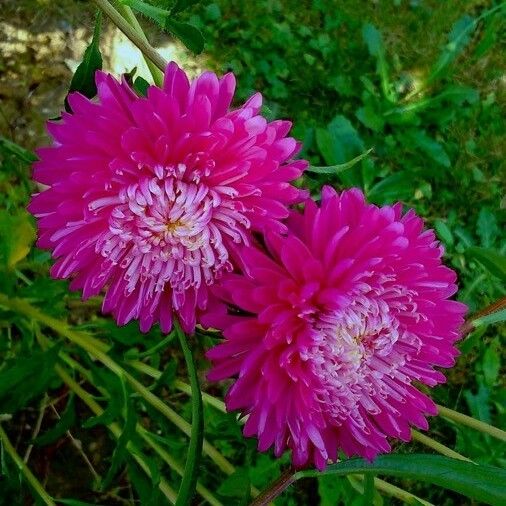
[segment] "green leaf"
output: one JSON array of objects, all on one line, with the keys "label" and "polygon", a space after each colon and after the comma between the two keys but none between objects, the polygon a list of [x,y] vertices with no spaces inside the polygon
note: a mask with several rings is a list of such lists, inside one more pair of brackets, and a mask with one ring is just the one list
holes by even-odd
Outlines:
[{"label": "green leaf", "polygon": [[17,357],[10,361],[6,362],[0,373],[0,413],[13,413],[25,406],[33,399],[47,390],[50,384],[56,377],[54,370],[54,366],[57,359],[60,346],[55,346],[46,351],[33,351],[29,357]]},{"label": "green leaf", "polygon": [[447,154],[442,145],[430,137],[424,132],[421,130],[412,130],[405,133],[407,140],[412,142],[414,146],[418,148],[426,154],[437,163],[447,168],[451,166],[451,162]]},{"label": "green leaf", "polygon": [[429,83],[442,76],[450,65],[465,48],[469,42],[472,31],[476,28],[476,20],[468,15],[463,15],[454,25],[449,35],[448,42],[439,57],[428,78]]},{"label": "green leaf", "polygon": [[[482,365],[484,376],[485,382],[487,386],[492,387],[496,382],[498,378],[501,366],[501,359],[498,339],[496,337],[487,348],[484,353],[482,361]],[[502,311],[506,313],[506,309]]]},{"label": "green leaf", "polygon": [[318,492],[321,500],[320,502],[320,506],[335,506],[338,504],[343,504],[343,480],[334,476],[322,474],[318,479]]},{"label": "green leaf", "polygon": [[383,94],[389,101],[394,102],[396,98],[390,81],[388,67],[385,54],[385,49],[381,34],[372,24],[367,23],[363,26],[362,33],[363,38],[367,45],[369,53],[377,59],[377,71],[380,77]]},{"label": "green leaf", "polygon": [[53,427],[42,435],[36,438],[33,442],[35,445],[42,446],[48,445],[60,439],[70,428],[74,426],[76,419],[74,396],[72,395],[69,400],[65,409],[58,421]]},{"label": "green leaf", "polygon": [[[358,133],[347,118],[338,114],[329,124],[326,129],[316,128],[316,142],[324,160],[329,165],[335,165],[347,163],[354,158],[361,155],[365,150],[364,145]],[[340,172],[339,177],[346,186],[361,186],[361,180],[360,173],[356,172]]]},{"label": "green leaf", "polygon": [[94,383],[107,391],[109,395],[108,400],[108,405],[102,414],[88,419],[82,425],[83,428],[91,428],[100,424],[103,425],[107,425],[114,421],[119,419],[125,404],[124,394],[123,396],[124,389],[120,379],[115,375],[106,370],[93,367],[92,372]]},{"label": "green leaf", "polygon": [[443,241],[445,245],[449,246],[453,245],[454,241],[453,235],[450,229],[447,224],[443,221],[439,219],[435,221],[434,226],[436,230],[438,237]]},{"label": "green leaf", "polygon": [[481,239],[481,243],[485,248],[489,248],[493,245],[495,240],[500,232],[495,215],[490,210],[486,208],[482,208],[478,216],[477,227],[477,232]]},{"label": "green leaf", "polygon": [[35,154],[4,137],[0,135],[0,153],[8,153],[13,155],[17,157],[21,161],[27,164],[31,164],[37,160],[37,156]]},{"label": "green leaf", "polygon": [[363,125],[375,132],[382,132],[384,127],[384,121],[383,117],[376,113],[372,107],[367,105],[358,109],[355,115]]},{"label": "green leaf", "polygon": [[491,248],[471,247],[466,250],[468,255],[477,260],[493,275],[501,279],[506,280],[506,256]]},{"label": "green leaf", "polygon": [[192,6],[195,5],[201,1],[199,0],[175,0],[173,7],[171,9],[171,14],[175,14],[187,9]]},{"label": "green leaf", "polygon": [[[95,77],[96,70],[102,70],[102,57],[100,51],[99,44],[101,25],[101,11],[97,11],[95,26],[92,41],[85,51],[82,61],[77,68],[71,81],[68,93],[79,92],[90,99],[95,96],[97,92]],[[67,97],[65,101],[68,105]]]},{"label": "green leaf", "polygon": [[122,387],[121,404],[122,402],[125,421],[122,432],[117,441],[117,444],[112,455],[110,467],[101,485],[102,490],[106,490],[109,486],[116,473],[121,465],[126,459],[128,455],[127,445],[132,439],[136,432],[137,417],[134,409],[132,400],[130,397],[126,383],[122,377],[119,377]]},{"label": "green leaf", "polygon": [[96,506],[96,503],[89,503],[74,499],[64,499],[58,498],[58,503],[59,503],[70,506]]},{"label": "green leaf", "polygon": [[173,7],[171,12],[161,8],[149,4],[141,0],[121,0],[122,3],[129,6],[155,21],[162,29],[171,33],[179,39],[194,53],[198,54],[203,51],[205,41],[199,29],[192,25],[173,19],[172,14],[176,12]]},{"label": "green leaf", "polygon": [[167,19],[165,26],[165,29],[169,31],[182,41],[184,45],[194,53],[198,54],[203,51],[205,42],[204,38],[200,30],[193,25],[171,19]]},{"label": "green leaf", "polygon": [[147,94],[148,89],[150,85],[149,82],[140,76],[136,77],[133,83],[133,87],[136,92],[141,96],[145,97]]},{"label": "green leaf", "polygon": [[368,198],[372,201],[381,204],[405,199],[412,195],[413,191],[413,175],[405,171],[397,172],[383,179],[374,185],[367,193]]},{"label": "green leaf", "polygon": [[14,268],[16,264],[25,258],[28,254],[35,240],[36,234],[35,229],[32,224],[32,219],[28,213],[22,210],[18,214],[12,215],[4,211],[0,211],[0,263],[4,265],[9,270]]},{"label": "green leaf", "polygon": [[199,383],[196,367],[185,335],[177,323],[175,327],[185,360],[188,371],[191,388],[192,414],[190,441],[188,449],[184,473],[177,497],[176,506],[185,506],[190,504],[195,493],[201,456],[202,452],[204,429],[202,396]]},{"label": "green leaf", "polygon": [[469,498],[495,506],[506,504],[506,470],[501,468],[473,463],[436,455],[416,454],[403,455],[397,454],[379,456],[371,463],[361,459],[351,459],[329,466],[321,473],[317,471],[301,471],[295,475],[297,479],[322,475],[343,475],[354,473],[394,476],[423,481],[464,495]]},{"label": "green leaf", "polygon": [[231,475],[222,481],[217,491],[221,495],[227,497],[237,497],[248,500],[250,493],[250,479],[248,471],[243,468],[239,468]]},{"label": "green leaf", "polygon": [[354,166],[361,161],[367,157],[373,150],[373,148],[371,148],[360,155],[345,163],[329,166],[309,166],[307,171],[316,173],[321,174],[337,174]]},{"label": "green leaf", "polygon": [[473,326],[476,328],[480,326],[483,326],[491,324],[500,323],[506,320],[506,309],[501,309],[503,310],[496,311],[492,313],[478,318],[473,320]]},{"label": "green leaf", "polygon": [[[162,503],[159,488],[153,486],[152,481],[140,467],[137,463],[134,458],[129,458],[127,464],[128,476],[140,500],[140,504],[144,506],[157,506]],[[149,463],[152,459],[146,459],[146,456],[143,456],[143,460],[147,463],[150,469]]]}]

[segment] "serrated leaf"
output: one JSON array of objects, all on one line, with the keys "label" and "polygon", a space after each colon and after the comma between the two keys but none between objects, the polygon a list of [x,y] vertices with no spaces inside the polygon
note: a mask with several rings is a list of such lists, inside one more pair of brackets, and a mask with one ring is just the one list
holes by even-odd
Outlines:
[{"label": "serrated leaf", "polygon": [[76,419],[74,397],[73,394],[70,398],[64,411],[55,425],[43,434],[37,437],[33,442],[35,445],[42,446],[48,445],[60,439],[69,429],[75,425]]},{"label": "serrated leaf", "polygon": [[161,28],[165,28],[166,21],[171,15],[169,11],[165,9],[158,7],[152,5],[148,3],[141,0],[120,0],[122,4],[126,5],[132,8],[138,12],[150,18],[158,24]]},{"label": "serrated leaf", "polygon": [[469,256],[477,260],[493,275],[501,279],[506,280],[506,256],[491,248],[469,247],[466,252]]},{"label": "serrated leaf", "polygon": [[54,369],[60,347],[57,345],[46,351],[36,351],[27,357],[17,357],[10,361],[6,362],[0,373],[0,413],[14,413],[19,409],[27,405],[29,401],[46,391],[50,384],[56,377]]},{"label": "serrated leaf", "polygon": [[184,45],[194,53],[198,54],[203,51],[205,42],[204,38],[200,30],[191,24],[180,22],[171,18],[166,20],[165,29],[169,31],[184,43]]},{"label": "serrated leaf", "polygon": [[[506,503],[506,470],[501,468],[473,463],[436,455],[418,454],[401,455],[391,454],[377,457],[373,462],[368,462],[362,459],[350,459],[336,464],[330,465],[318,475],[344,475],[352,473],[387,475],[422,481],[462,494],[472,499],[499,506]],[[303,471],[296,474],[296,478],[317,475],[315,471]]]},{"label": "serrated leaf", "polygon": [[[100,51],[99,44],[101,25],[101,11],[98,11],[97,13],[92,41],[85,51],[82,61],[77,68],[71,81],[68,93],[79,92],[88,98],[92,98],[96,95],[97,91],[95,79],[95,72],[102,69],[102,56]],[[67,98],[65,103],[68,104]]]}]

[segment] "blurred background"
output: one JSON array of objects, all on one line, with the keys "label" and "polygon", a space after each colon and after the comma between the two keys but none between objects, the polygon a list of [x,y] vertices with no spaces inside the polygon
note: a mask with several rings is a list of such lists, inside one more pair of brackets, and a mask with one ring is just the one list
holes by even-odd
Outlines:
[{"label": "blurred background", "polygon": [[[506,101],[505,16],[499,2],[479,0],[314,0],[259,0],[252,2],[223,0],[197,3],[184,17],[202,31],[207,45],[198,57],[146,20],[140,19],[153,45],[169,60],[174,59],[192,76],[204,69],[237,74],[239,102],[258,90],[264,95],[266,117],[292,119],[294,135],[304,143],[303,155],[315,166],[342,164],[372,148],[370,155],[347,171],[309,171],[302,182],[316,194],[324,183],[340,188],[360,185],[373,203],[382,204],[400,200],[420,213],[437,233],[446,250],[446,262],[460,274],[459,298],[474,312],[505,296],[506,262],[506,231],[505,105]],[[2,0],[0,17],[0,292],[25,298],[50,315],[111,341],[118,356],[148,348],[163,339],[157,329],[142,337],[134,324],[119,330],[99,314],[100,302],[97,298],[81,304],[78,294],[69,294],[66,283],[48,279],[49,255],[33,247],[35,225],[24,210],[33,188],[29,175],[33,149],[47,142],[44,121],[59,116],[73,74],[92,36],[95,11],[88,2],[65,0]],[[85,407],[76,404],[77,417],[67,434],[29,451],[30,467],[53,494],[98,504],[133,504],[136,500],[127,474],[121,474],[109,491],[93,490],[94,474],[106,471],[113,446],[102,425],[84,432],[77,420],[90,416]],[[505,325],[475,330],[460,346],[462,353],[456,367],[448,372],[448,385],[435,390],[436,401],[502,428],[506,422],[506,386],[504,379]],[[256,453],[254,441],[243,440],[235,417],[206,407],[206,437],[238,468],[226,481],[204,460],[201,480],[216,492],[225,505],[246,504],[244,493],[250,482],[259,488],[266,486],[289,460]],[[6,428],[22,455],[39,422],[38,431],[52,427],[64,408],[66,392],[51,378],[42,389],[27,382],[24,401],[11,404]],[[342,478],[324,477],[299,483],[277,500],[276,505],[360,505],[362,484]],[[438,418],[432,421],[432,434],[449,446],[479,462],[506,466],[506,445]],[[36,346],[31,324],[0,308],[0,377],[16,357],[32,357]],[[105,19],[100,44],[106,70],[118,75],[137,67],[137,75],[149,76],[137,49]],[[0,504],[33,504],[25,487],[3,467],[0,473]],[[399,485],[440,506],[469,504],[460,496],[418,483],[397,481]],[[173,367],[167,379],[185,373],[175,346],[157,352],[158,365]],[[159,430],[176,456],[185,457],[185,438],[160,422]],[[162,394],[186,417],[190,411],[188,398],[174,390],[168,380]],[[195,343],[202,371],[207,367],[202,351],[212,342],[207,335]],[[400,504],[394,500],[377,496],[374,504]],[[207,386],[203,377],[204,389],[221,397],[220,388]],[[421,450],[411,443],[400,448],[405,452]],[[177,475],[165,472],[177,484]]]}]

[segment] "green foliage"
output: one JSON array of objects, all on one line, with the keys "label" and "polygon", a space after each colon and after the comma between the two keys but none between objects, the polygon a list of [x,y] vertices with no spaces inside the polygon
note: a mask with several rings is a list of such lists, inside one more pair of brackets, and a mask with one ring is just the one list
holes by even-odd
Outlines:
[{"label": "green foliage", "polygon": [[[318,1],[306,3],[284,0],[234,3],[226,0],[196,6],[195,0],[156,1],[122,0],[139,13],[182,40],[193,52],[201,52],[205,34],[210,65],[221,71],[232,70],[237,74],[239,100],[260,89],[267,103],[267,117],[286,117],[294,120],[294,134],[305,142],[303,154],[312,164],[302,182],[316,196],[324,183],[338,187],[361,186],[370,200],[381,205],[401,199],[427,219],[446,249],[446,262],[459,272],[459,298],[475,312],[504,295],[506,241],[503,169],[501,165],[503,123],[499,92],[500,68],[497,43],[504,27],[503,9],[478,2],[395,2]],[[34,438],[24,427],[34,427],[44,395],[61,412],[58,420],[47,410],[28,465],[43,470],[49,455],[64,446],[71,461],[65,470],[56,470],[59,456],[52,458],[46,479],[50,492],[59,495],[62,481],[71,485],[58,504],[115,504],[134,500],[153,506],[167,502],[158,488],[164,479],[176,491],[182,478],[139,434],[139,426],[182,467],[188,452],[188,438],[136,393],[132,392],[120,375],[110,371],[65,339],[58,340],[47,330],[50,347],[42,349],[41,324],[0,305],[0,416],[13,415],[6,427],[13,435],[22,434],[19,451],[23,453]],[[24,209],[33,190],[29,166],[37,157],[9,139],[0,138],[0,293],[27,300],[40,311],[99,339],[110,357],[190,422],[195,405],[177,386],[188,375],[174,335],[164,336],[157,327],[142,335],[135,322],[120,328],[110,319],[100,315],[100,298],[83,302],[62,282],[49,279],[50,255],[35,248],[34,222]],[[397,455],[383,457],[370,466],[354,459],[334,466],[342,475],[320,475],[317,481],[301,480],[275,501],[278,506],[306,504],[337,505],[391,504],[390,500],[372,492],[371,481],[347,480],[344,472],[379,473],[400,486],[440,506],[463,503],[462,492],[474,500],[497,504],[504,501],[505,443],[441,418],[432,418],[430,427],[437,438],[481,465],[475,465],[410,454],[417,446],[398,444]],[[434,391],[436,401],[499,427],[506,426],[506,388],[501,380],[504,363],[504,310],[478,318],[473,333],[460,345],[462,354],[446,385]],[[226,506],[249,504],[251,485],[262,490],[289,466],[289,455],[276,460],[271,453],[259,454],[255,441],[243,438],[238,417],[204,404],[206,440],[235,465],[235,471],[227,478],[205,454],[198,467],[199,482]],[[102,66],[99,45],[100,23],[98,19],[93,38],[69,88],[94,97],[93,72]],[[14,464],[0,451],[0,490],[10,505],[27,503],[19,490],[26,489]],[[54,371],[55,363],[69,371],[104,412],[94,413],[64,387]],[[90,457],[102,477],[101,488],[84,467],[81,454],[66,447],[68,430],[82,442],[82,452]],[[209,367],[202,354],[217,338],[202,333],[191,343],[197,372]],[[155,369],[159,375],[151,379],[133,367],[136,360]],[[202,389],[220,398],[224,392],[200,375]],[[137,76],[133,88],[144,96],[149,84]],[[111,426],[119,428],[117,437],[112,435]]]},{"label": "green foliage", "polygon": [[[96,17],[95,26],[92,39],[90,44],[85,51],[82,61],[77,68],[70,83],[69,93],[75,92],[79,92],[85,96],[91,98],[95,96],[97,92],[95,77],[96,70],[102,70],[102,57],[99,46],[102,14],[99,10]],[[67,98],[65,102],[66,107],[69,108]]]},{"label": "green foliage", "polygon": [[197,0],[189,0],[176,1],[170,9],[159,7],[143,0],[121,0],[122,3],[131,7],[140,13],[151,19],[162,29],[180,39],[186,47],[196,54],[201,53],[204,48],[205,41],[201,32],[198,28],[191,24],[183,22],[178,19],[180,12],[185,10],[199,1]]}]

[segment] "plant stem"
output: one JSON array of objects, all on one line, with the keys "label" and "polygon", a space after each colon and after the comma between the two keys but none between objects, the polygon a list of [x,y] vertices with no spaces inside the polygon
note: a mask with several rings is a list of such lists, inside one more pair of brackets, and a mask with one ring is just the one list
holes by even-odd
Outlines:
[{"label": "plant stem", "polygon": [[[95,415],[100,416],[104,411],[91,395],[78,384],[61,366],[55,364],[55,370],[62,380],[90,409]],[[130,441],[126,448],[133,450],[131,453],[134,458],[147,475],[151,477],[150,469],[141,456],[140,450],[134,446]],[[175,504],[177,494],[163,478],[160,478],[159,488],[171,504]],[[120,426],[115,421],[107,425],[107,427],[117,440],[122,432]]]},{"label": "plant stem", "polygon": [[190,440],[184,472],[177,499],[176,506],[184,506],[191,503],[195,490],[202,451],[204,427],[202,397],[198,378],[193,357],[185,335],[176,321],[175,325],[176,333],[178,337],[186,364],[190,381],[191,389],[192,415],[192,423]]},{"label": "plant stem", "polygon": [[48,506],[56,506],[56,504],[46,491],[38,480],[15,450],[1,424],[0,425],[0,442],[7,453],[11,458],[42,502]]},{"label": "plant stem", "polygon": [[506,296],[501,298],[488,306],[482,310],[475,313],[472,317],[468,318],[466,322],[461,326],[460,332],[463,337],[472,332],[475,328],[474,322],[480,318],[486,316],[504,309],[506,309]]},{"label": "plant stem", "polygon": [[292,484],[296,481],[296,475],[294,469],[290,468],[282,473],[279,478],[274,481],[255,498],[250,504],[250,506],[264,506],[268,505],[271,501],[277,497]]},{"label": "plant stem", "polygon": [[472,428],[496,438],[502,441],[506,442],[506,432],[493,426],[469,416],[440,405],[437,405],[440,415],[461,424]]},{"label": "plant stem", "polygon": [[[128,363],[136,370],[147,375],[156,380],[160,378],[162,374],[159,370],[152,367],[138,360],[133,360]],[[223,401],[205,392],[201,392],[202,394],[203,401],[212,406],[223,413],[227,413],[226,407]],[[174,387],[180,391],[188,395],[191,395],[191,386],[180,380],[176,379],[174,382]]]},{"label": "plant stem", "polygon": [[[150,44],[143,30],[131,8],[120,1],[115,1],[116,9],[123,17],[133,28],[144,41],[144,42]],[[147,66],[152,76],[153,81],[156,85],[160,87],[163,82],[163,73],[158,68],[150,59],[143,55]]]},{"label": "plant stem", "polygon": [[140,35],[129,22],[125,20],[121,14],[114,8],[108,0],[92,0],[111,20],[131,41],[142,53],[149,60],[159,69],[164,73],[167,63],[161,56],[147,41],[146,37]]},{"label": "plant stem", "polygon": [[456,459],[465,461],[472,462],[469,458],[465,457],[451,449],[429,437],[413,429],[411,431],[413,441],[414,440],[428,447],[445,456]]},{"label": "plant stem", "polygon": [[428,502],[417,496],[403,489],[378,478],[374,478],[374,484],[376,489],[392,497],[394,497],[408,504],[418,505],[420,503],[425,506],[434,506],[433,503]]}]

